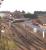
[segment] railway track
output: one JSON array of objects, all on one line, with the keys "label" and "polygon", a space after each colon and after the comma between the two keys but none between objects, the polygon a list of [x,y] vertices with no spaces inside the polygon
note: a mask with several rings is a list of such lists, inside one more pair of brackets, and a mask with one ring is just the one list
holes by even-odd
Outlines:
[{"label": "railway track", "polygon": [[[8,25],[6,27],[7,30],[10,31],[7,35],[6,33],[6,35],[9,40],[11,39],[12,40],[17,43],[15,44],[20,48],[22,48],[19,50],[32,50],[32,49],[35,50],[46,50],[46,43],[41,39],[32,32],[30,26],[28,29],[27,25],[25,29],[24,27],[25,26],[21,26],[21,23],[17,23],[19,24],[15,23],[16,24],[13,23],[12,23],[10,28],[7,27],[9,27],[8,24],[9,25],[6,21],[5,25]],[[22,24],[23,25],[23,22]],[[10,38],[8,38],[8,37],[9,37]],[[33,49],[33,48],[34,48],[35,49]]]},{"label": "railway track", "polygon": [[[33,41],[32,42],[36,45],[38,45],[39,47],[38,48],[42,46],[43,48],[46,48],[46,44],[43,43],[43,41],[36,37],[33,34],[32,39],[30,39],[31,40],[33,39]],[[24,29],[19,26],[19,30],[20,28],[23,30]],[[36,41],[36,43],[34,43],[33,41]],[[40,43],[40,45],[38,45]],[[38,44],[37,43],[38,42]],[[42,45],[40,46],[40,45]],[[18,27],[18,26],[17,26]],[[19,33],[19,32],[18,32]],[[27,32],[26,32],[27,33]],[[29,33],[29,32],[28,33]],[[33,37],[34,36],[34,37]],[[26,40],[25,40],[26,41]],[[29,43],[29,42],[28,42]],[[34,45],[33,45],[34,46]],[[37,47],[36,48],[37,48]]]}]

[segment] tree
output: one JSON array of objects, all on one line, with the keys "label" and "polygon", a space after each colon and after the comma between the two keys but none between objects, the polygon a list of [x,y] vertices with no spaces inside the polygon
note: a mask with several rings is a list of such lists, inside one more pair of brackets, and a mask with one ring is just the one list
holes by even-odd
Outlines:
[{"label": "tree", "polygon": [[22,9],[22,13],[25,14],[25,11],[23,10]]},{"label": "tree", "polygon": [[0,5],[3,3],[1,2],[5,0],[0,0]]},{"label": "tree", "polygon": [[29,13],[23,15],[25,16],[23,17],[33,19],[38,18],[36,15]]}]

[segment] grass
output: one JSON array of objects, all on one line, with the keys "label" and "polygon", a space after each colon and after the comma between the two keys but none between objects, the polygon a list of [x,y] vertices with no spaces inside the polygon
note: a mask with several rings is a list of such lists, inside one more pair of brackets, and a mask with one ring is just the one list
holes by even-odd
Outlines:
[{"label": "grass", "polygon": [[10,40],[9,40],[6,38],[1,38],[0,40],[0,44],[1,50],[9,50],[15,48],[16,50],[17,47],[14,41]]}]

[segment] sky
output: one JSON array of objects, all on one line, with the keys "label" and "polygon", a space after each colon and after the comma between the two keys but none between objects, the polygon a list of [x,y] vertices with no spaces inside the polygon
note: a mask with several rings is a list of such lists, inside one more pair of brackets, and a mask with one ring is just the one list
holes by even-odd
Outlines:
[{"label": "sky", "polygon": [[9,11],[14,12],[12,11],[19,10],[17,11],[21,10],[19,11],[25,10],[23,11],[34,13],[34,11],[46,11],[46,0],[5,0],[1,3],[3,4],[0,6],[0,11]]}]

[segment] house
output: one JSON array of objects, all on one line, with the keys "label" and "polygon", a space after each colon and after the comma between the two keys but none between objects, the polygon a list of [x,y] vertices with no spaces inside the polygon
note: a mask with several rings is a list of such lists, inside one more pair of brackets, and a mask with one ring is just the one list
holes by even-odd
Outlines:
[{"label": "house", "polygon": [[36,11],[33,13],[39,17],[46,16],[46,11]]},{"label": "house", "polygon": [[37,15],[38,19],[44,24],[46,24],[46,11],[35,11],[34,14]]},{"label": "house", "polygon": [[12,13],[9,11],[0,11],[0,17],[5,17],[10,15]]}]

